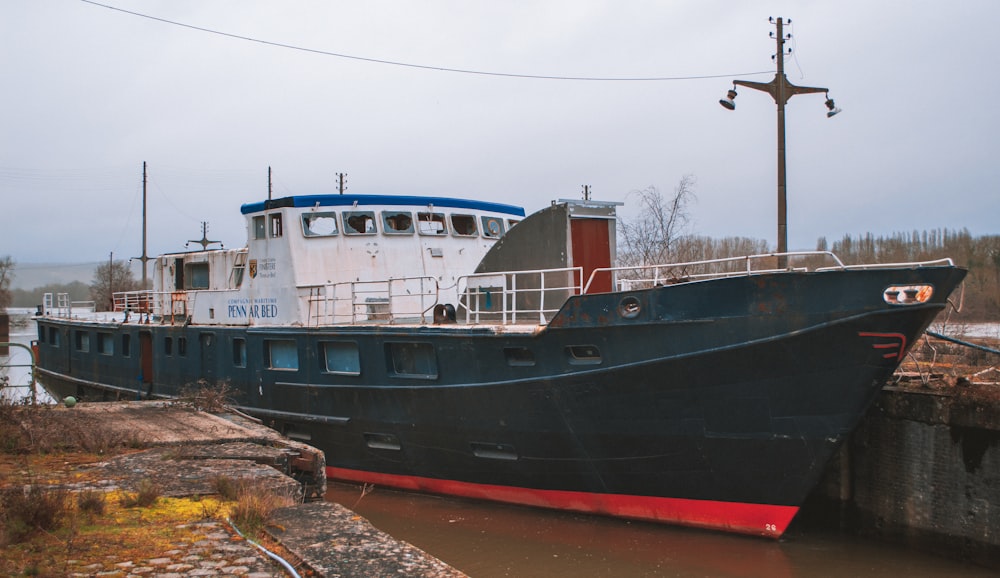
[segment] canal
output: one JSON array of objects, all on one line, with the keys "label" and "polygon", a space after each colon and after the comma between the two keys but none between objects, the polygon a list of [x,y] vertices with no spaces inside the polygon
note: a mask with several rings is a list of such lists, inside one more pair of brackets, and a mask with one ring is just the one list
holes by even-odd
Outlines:
[{"label": "canal", "polygon": [[997,576],[994,571],[835,531],[837,520],[822,520],[804,510],[781,541],[753,538],[652,524],[375,488],[363,494],[362,486],[332,483],[326,498],[348,507],[394,537],[408,542],[475,578],[572,576],[576,578],[633,576],[767,578],[844,576],[863,577],[905,576],[911,578],[950,576],[976,577]]}]

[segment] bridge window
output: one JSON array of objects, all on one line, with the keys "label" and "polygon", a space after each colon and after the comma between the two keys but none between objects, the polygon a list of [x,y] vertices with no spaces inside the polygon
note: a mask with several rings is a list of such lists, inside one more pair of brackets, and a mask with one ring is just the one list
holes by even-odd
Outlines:
[{"label": "bridge window", "polygon": [[283,235],[283,231],[282,216],[280,213],[270,215],[270,236],[273,238],[278,238]]},{"label": "bridge window", "polygon": [[418,230],[421,235],[447,235],[447,230],[444,213],[419,212],[417,215],[418,223]]},{"label": "bridge window", "polygon": [[335,236],[338,232],[336,214],[335,212],[312,212],[302,214],[301,218],[303,233],[304,237],[312,237]]},{"label": "bridge window", "polygon": [[320,344],[321,350],[321,358],[325,360],[325,365],[322,369],[328,373],[352,375],[359,375],[361,372],[359,354],[357,343],[353,342],[323,342]]},{"label": "bridge window", "polygon": [[164,351],[165,355],[169,356],[173,354],[173,341],[172,337],[164,337]]},{"label": "bridge window", "polygon": [[60,334],[57,328],[53,327],[49,327],[49,342],[51,346],[56,347],[60,347]]},{"label": "bridge window", "polygon": [[383,229],[386,234],[411,234],[414,232],[412,214],[410,212],[390,211],[382,211]]},{"label": "bridge window", "polygon": [[265,216],[253,216],[254,239],[265,239],[266,237]]},{"label": "bridge window", "polygon": [[185,289],[208,289],[210,285],[209,280],[209,264],[206,262],[199,262],[197,263],[187,263],[184,265],[185,273],[184,272]]},{"label": "bridge window", "polygon": [[453,214],[451,217],[451,222],[453,234],[457,236],[476,236],[478,232],[476,224],[476,220],[473,215],[457,214]]},{"label": "bridge window", "polygon": [[186,356],[186,350],[187,342],[186,337],[178,337],[178,355],[182,356]]},{"label": "bridge window", "polygon": [[483,236],[490,238],[498,238],[504,234],[504,223],[502,218],[487,216],[482,216]]},{"label": "bridge window", "polygon": [[123,357],[131,357],[131,335],[126,333],[122,335],[122,348],[121,353]]},{"label": "bridge window", "polygon": [[293,340],[264,340],[264,354],[265,366],[270,369],[285,370],[297,370],[299,366],[297,343]]},{"label": "bridge window", "polygon": [[428,343],[386,343],[386,349],[390,371],[394,376],[429,379],[437,378],[438,372],[434,347]]},{"label": "bridge window", "polygon": [[372,235],[377,233],[373,211],[343,211],[344,234],[349,235]]}]

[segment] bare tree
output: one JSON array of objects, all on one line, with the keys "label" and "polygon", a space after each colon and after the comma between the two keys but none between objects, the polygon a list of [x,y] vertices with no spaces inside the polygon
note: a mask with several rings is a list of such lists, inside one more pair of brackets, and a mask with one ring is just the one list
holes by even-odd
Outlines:
[{"label": "bare tree", "polygon": [[628,196],[637,196],[640,204],[640,215],[634,219],[621,219],[619,223],[620,255],[620,264],[624,266],[635,266],[668,263],[678,257],[678,241],[686,234],[690,221],[689,204],[696,199],[694,188],[697,179],[692,175],[684,175],[674,190],[673,196],[666,200],[655,186],[630,192]]},{"label": "bare tree", "polygon": [[10,288],[14,276],[15,261],[8,255],[0,258],[0,313],[5,312],[11,303],[12,296]]},{"label": "bare tree", "polygon": [[140,282],[134,279],[133,274],[125,261],[112,261],[99,265],[95,271],[95,276],[90,286],[90,295],[98,309],[105,308],[109,311],[113,309],[113,293],[140,290]]}]

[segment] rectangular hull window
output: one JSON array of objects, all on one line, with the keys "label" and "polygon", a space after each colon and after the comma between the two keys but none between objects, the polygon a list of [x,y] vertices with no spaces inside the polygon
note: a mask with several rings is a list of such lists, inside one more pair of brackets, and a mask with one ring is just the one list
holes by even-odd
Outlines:
[{"label": "rectangular hull window", "polygon": [[297,343],[293,340],[264,340],[264,356],[266,365],[269,369],[286,370],[297,370],[299,365]]},{"label": "rectangular hull window", "polygon": [[246,341],[241,338],[234,338],[232,343],[233,347],[233,365],[236,367],[246,367],[247,362]]},{"label": "rectangular hull window", "polygon": [[402,377],[433,379],[437,377],[438,373],[435,352],[433,346],[427,343],[388,343],[386,346],[389,359],[389,369],[392,374]]},{"label": "rectangular hull window", "polygon": [[325,366],[323,369],[328,373],[354,375],[358,375],[361,373],[358,347],[356,343],[352,342],[325,342],[321,343],[322,353],[322,357],[325,361]]},{"label": "rectangular hull window", "polygon": [[89,352],[89,333],[85,331],[76,331],[75,334],[76,346],[76,350],[83,352]]},{"label": "rectangular hull window", "polygon": [[105,355],[112,355],[114,351],[113,343],[114,343],[113,335],[111,333],[99,332],[97,334],[97,345],[98,353]]}]

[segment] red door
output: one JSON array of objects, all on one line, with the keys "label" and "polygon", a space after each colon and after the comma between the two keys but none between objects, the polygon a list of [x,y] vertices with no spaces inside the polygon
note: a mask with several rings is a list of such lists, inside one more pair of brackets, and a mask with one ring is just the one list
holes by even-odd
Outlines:
[{"label": "red door", "polygon": [[[604,219],[595,219],[573,218],[571,222],[572,266],[583,268],[583,284],[585,285],[590,278],[591,273],[596,269],[611,267],[611,256],[608,221]],[[602,272],[597,275],[586,293],[603,293],[612,291],[611,272]]]}]

